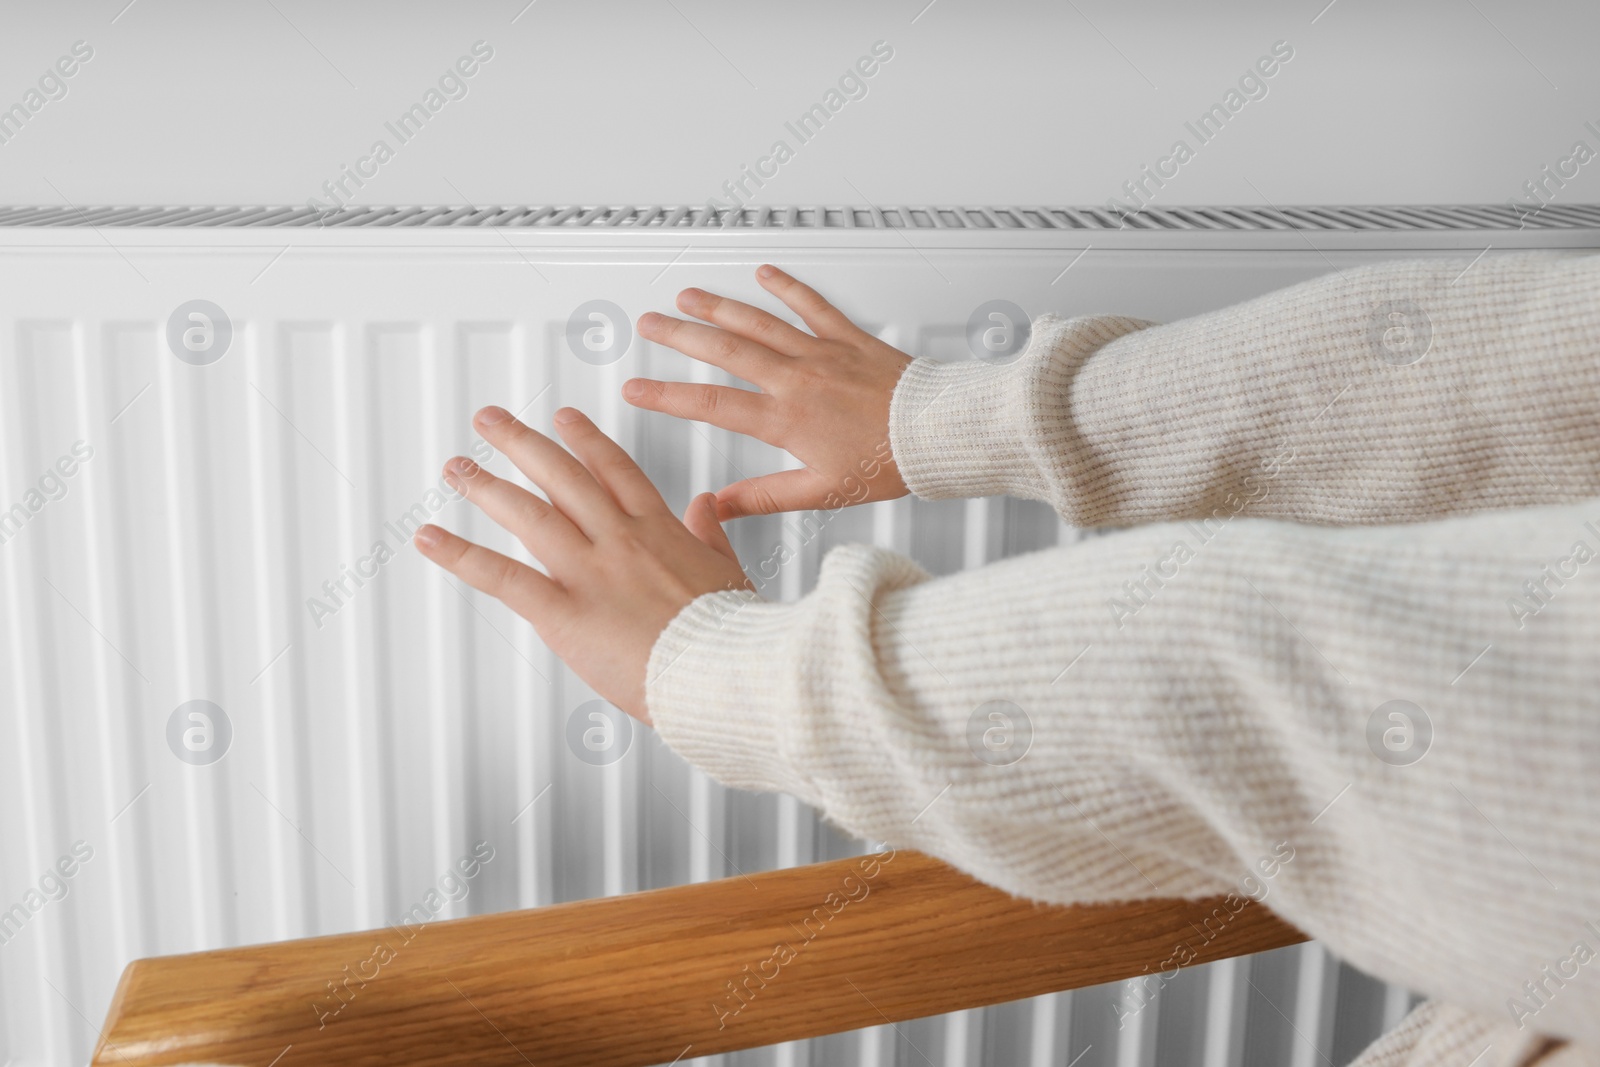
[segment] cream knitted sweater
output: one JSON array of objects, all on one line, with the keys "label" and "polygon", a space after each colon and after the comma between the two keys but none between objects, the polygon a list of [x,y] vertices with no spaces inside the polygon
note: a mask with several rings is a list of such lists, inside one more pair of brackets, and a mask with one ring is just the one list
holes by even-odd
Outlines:
[{"label": "cream knitted sweater", "polygon": [[913,361],[893,394],[890,439],[907,486],[922,498],[1008,494],[1047,501],[1076,526],[1142,526],[934,580],[908,559],[868,546],[839,547],[825,558],[815,592],[792,604],[729,591],[697,598],[665,629],[652,652],[647,697],[657,730],[670,746],[726,785],[794,794],[855,835],[922,849],[1016,895],[1062,903],[1236,892],[1278,850],[1293,849],[1270,879],[1270,907],[1356,966],[1435,998],[1366,1056],[1371,1064],[1476,1063],[1587,1063],[1600,1045],[1600,513],[1600,256],[1520,255],[1379,265],[1330,275],[1230,308],[1163,326],[1119,317],[1040,318],[1025,354],[1007,365]]}]

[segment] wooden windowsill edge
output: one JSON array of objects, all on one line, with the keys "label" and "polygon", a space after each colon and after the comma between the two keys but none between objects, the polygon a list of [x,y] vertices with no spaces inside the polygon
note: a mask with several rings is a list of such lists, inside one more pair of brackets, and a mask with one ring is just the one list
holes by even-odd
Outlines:
[{"label": "wooden windowsill edge", "polygon": [[902,851],[614,897],[462,919],[135,961],[123,973],[93,1058],[96,1067],[210,1063],[288,1067],[312,1065],[647,1065],[914,1018],[1145,975],[1298,943],[1307,937],[1243,896],[1070,907],[1044,906],[1009,896],[920,853]]}]

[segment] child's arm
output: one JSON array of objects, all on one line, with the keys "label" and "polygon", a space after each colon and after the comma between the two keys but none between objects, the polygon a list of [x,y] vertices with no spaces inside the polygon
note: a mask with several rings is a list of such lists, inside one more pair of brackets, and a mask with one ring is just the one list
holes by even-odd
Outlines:
[{"label": "child's arm", "polygon": [[[816,590],[796,603],[765,604],[749,590],[704,494],[680,524],[626,454],[575,411],[558,412],[558,426],[572,453],[494,408],[477,427],[550,497],[549,505],[512,483],[452,460],[452,481],[545,564],[546,574],[427,525],[416,536],[423,554],[530,619],[547,645],[603,696],[654,725],[676,751],[728,785],[793,793],[854,834],[925,850],[1011,892],[1058,903],[1220,893],[1261,900],[1357,966],[1473,1010],[1502,1016],[1517,991],[1600,923],[1600,730],[1593,652],[1600,635],[1600,502],[1486,513],[1427,523],[1341,528],[1258,520],[1151,525],[933,580],[908,559],[857,545],[826,556]],[[1600,1044],[1600,984],[1572,982],[1528,1025]],[[1226,936],[1227,913],[1196,935]]]},{"label": "child's arm", "polygon": [[[1600,637],[1600,506],[1591,502],[1395,526],[1327,527],[1242,518],[1212,533],[1193,522],[1142,527],[932,580],[902,556],[857,545],[827,555],[815,591],[795,603],[761,603],[745,592],[700,597],[667,628],[651,654],[647,699],[658,733],[674,750],[726,785],[796,794],[853,835],[924,850],[1016,895],[1062,903],[1223,893],[1256,897],[1357,967],[1500,1019],[1524,982],[1579,940],[1600,938],[1600,701],[1594,655]],[[1600,983],[1572,983],[1528,1025],[1600,1043]]]},{"label": "child's arm", "polygon": [[640,333],[760,385],[762,393],[687,384],[641,382],[631,403],[745,432],[791,451],[806,469],[739,482],[718,494],[722,516],[825,507],[844,480],[872,468],[864,500],[912,493],[929,498],[1006,494],[1048,501],[1074,526],[1099,526],[1243,514],[1336,525],[1416,521],[1467,511],[1571,500],[1600,491],[1600,256],[1532,254],[1380,264],[1329,275],[1232,307],[1162,326],[1113,316],[1038,320],[1027,352],[1010,365],[913,360],[853,326],[813,291],[775,269],[760,282],[802,316],[815,338],[745,304],[690,290],[679,306],[713,326],[645,315]]}]

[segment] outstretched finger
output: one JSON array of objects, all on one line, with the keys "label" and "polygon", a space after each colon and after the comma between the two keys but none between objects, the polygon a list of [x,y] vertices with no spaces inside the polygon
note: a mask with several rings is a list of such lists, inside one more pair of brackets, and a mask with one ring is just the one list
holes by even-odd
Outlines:
[{"label": "outstretched finger", "polygon": [[422,555],[479,591],[499,599],[519,615],[538,625],[548,623],[558,625],[567,610],[565,591],[554,581],[525,564],[466,540],[435,525],[425,524],[416,531],[413,540]]},{"label": "outstretched finger", "polygon": [[580,461],[554,440],[530,428],[502,408],[491,406],[479,411],[474,421],[484,439],[507,456],[530,481],[544,491],[552,504],[578,529],[591,540],[622,518],[622,511],[614,498]]},{"label": "outstretched finger", "polygon": [[640,317],[637,326],[640,336],[650,341],[664,345],[692,358],[722,369],[738,377],[764,387],[792,368],[792,360],[761,344],[724,329],[650,312]]},{"label": "outstretched finger", "polygon": [[496,476],[466,457],[455,457],[445,464],[444,475],[447,482],[498,525],[512,534],[537,558],[546,564],[561,567],[575,560],[590,542],[574,523],[558,509],[521,486]]},{"label": "outstretched finger", "polygon": [[634,406],[716,426],[771,443],[776,423],[772,398],[768,395],[734,387],[700,383],[664,382],[651,379],[631,379],[622,386],[623,399]]},{"label": "outstretched finger", "polygon": [[864,332],[815,290],[770,264],[757,269],[757,277],[760,284],[796,313],[819,338],[841,340],[859,337]]},{"label": "outstretched finger", "polygon": [[838,491],[829,480],[809,469],[795,469],[751,478],[729,485],[717,493],[717,513],[720,520],[821,508],[835,509],[847,503],[859,502]]},{"label": "outstretched finger", "polygon": [[817,339],[767,311],[746,303],[695,288],[682,290],[678,297],[678,307],[685,312],[766,347],[782,355],[801,356],[817,344]]},{"label": "outstretched finger", "polygon": [[557,430],[565,444],[625,512],[635,516],[670,512],[655,485],[626,451],[596,426],[586,415],[574,408],[565,407],[553,414]]}]

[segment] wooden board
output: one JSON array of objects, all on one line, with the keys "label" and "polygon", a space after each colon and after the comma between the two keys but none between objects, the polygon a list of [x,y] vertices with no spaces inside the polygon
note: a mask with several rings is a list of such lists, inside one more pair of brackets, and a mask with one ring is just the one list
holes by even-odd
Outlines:
[{"label": "wooden board", "polygon": [[646,1065],[930,1015],[1153,973],[1292,944],[1306,938],[1262,906],[1236,898],[1051,908],[1012,898],[920,853],[886,854],[551,907],[133,962],[121,977],[93,1064],[124,1067],[195,1062],[284,1067],[312,1065],[519,1065],[600,1067]]}]

